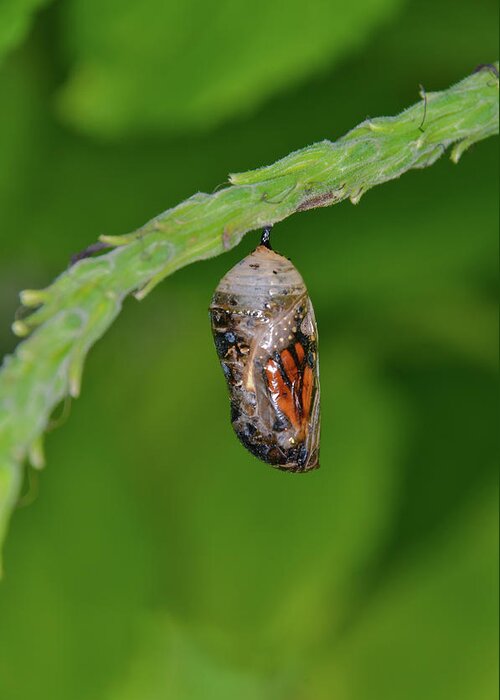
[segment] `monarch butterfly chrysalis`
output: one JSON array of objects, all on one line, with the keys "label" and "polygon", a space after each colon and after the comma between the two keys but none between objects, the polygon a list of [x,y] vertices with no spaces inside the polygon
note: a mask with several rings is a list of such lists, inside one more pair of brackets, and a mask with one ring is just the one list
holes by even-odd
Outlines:
[{"label": "monarch butterfly chrysalis", "polygon": [[320,397],[317,328],[313,308],[305,285],[299,273],[290,261],[272,249],[269,240],[270,228],[265,228],[260,245],[226,274],[215,290],[210,307],[212,330],[217,351],[230,393],[232,425],[239,439],[250,452],[265,462],[279,469],[292,472],[308,471],[319,467],[319,401]]}]

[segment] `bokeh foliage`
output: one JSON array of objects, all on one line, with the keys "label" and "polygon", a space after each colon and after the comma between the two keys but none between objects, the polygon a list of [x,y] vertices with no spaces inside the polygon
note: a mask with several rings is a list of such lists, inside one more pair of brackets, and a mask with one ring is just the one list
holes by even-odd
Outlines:
[{"label": "bokeh foliage", "polygon": [[40,6],[47,3],[48,0],[2,0],[0,7],[0,60],[20,43],[24,39],[30,28],[33,15]]},{"label": "bokeh foliage", "polygon": [[141,3],[128,0],[67,0],[63,15],[65,36],[70,38],[66,50],[73,60],[71,73],[59,96],[59,106],[66,120],[85,131],[104,136],[134,133],[205,130],[230,117],[248,112],[268,97],[324,67],[363,41],[370,30],[384,21],[400,4],[400,0],[375,0],[344,4],[340,19],[338,3],[321,0],[310,0],[306,5],[296,0],[285,5],[267,0],[255,0],[246,9],[232,0],[220,0],[216,3],[188,0],[166,3],[162,0],[148,0],[147,12]]},{"label": "bokeh foliage", "polygon": [[[323,398],[322,470],[308,477],[291,477],[261,466],[236,443],[229,425],[224,384],[212,346],[206,310],[213,288],[222,274],[254,245],[250,239],[227,255],[180,271],[140,305],[130,300],[120,321],[90,356],[84,390],[63,428],[50,434],[47,447],[50,469],[40,479],[41,495],[14,517],[5,557],[6,576],[0,587],[0,696],[14,700],[30,698],[128,700],[323,699],[489,700],[496,695],[495,437],[497,160],[490,141],[468,152],[457,169],[446,161],[367,194],[358,207],[347,205],[301,214],[276,229],[275,245],[294,260],[308,283],[320,325]],[[143,1],[140,18],[120,3],[102,3],[109,16],[98,22],[86,3],[61,0],[38,16],[29,39],[4,59],[0,74],[0,354],[15,346],[8,329],[21,287],[44,287],[75,252],[103,233],[122,234],[197,190],[210,191],[232,171],[256,167],[309,142],[339,136],[368,114],[394,113],[415,100],[417,83],[436,90],[496,57],[496,8],[488,3],[382,3],[361,22],[336,3],[324,3],[317,53],[298,71],[294,24],[275,21],[284,30],[271,56],[283,55],[283,73],[266,76],[256,21],[244,24],[250,7],[233,3],[227,22],[211,22],[207,3],[190,3],[197,21],[171,24],[181,6]],[[243,98],[228,88],[238,74],[227,47],[239,50],[232,27],[249,32],[241,52],[259,55]],[[190,111],[200,86],[192,62],[194,29],[203,34],[207,102]],[[144,91],[126,82],[127,43],[144,79]],[[101,83],[82,84],[77,77],[91,60]],[[175,63],[160,46],[173,32],[176,38]]]}]

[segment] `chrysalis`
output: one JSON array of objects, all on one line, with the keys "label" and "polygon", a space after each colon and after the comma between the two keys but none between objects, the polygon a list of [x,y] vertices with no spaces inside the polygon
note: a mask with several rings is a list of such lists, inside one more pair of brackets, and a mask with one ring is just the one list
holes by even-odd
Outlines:
[{"label": "chrysalis", "polygon": [[312,305],[302,278],[290,261],[273,250],[269,242],[269,229],[265,229],[259,246],[224,276],[215,291],[210,308],[212,327],[216,348],[228,385],[231,403],[231,421],[238,438],[249,451],[265,462],[282,470],[299,473],[319,467],[319,374],[317,328]]}]

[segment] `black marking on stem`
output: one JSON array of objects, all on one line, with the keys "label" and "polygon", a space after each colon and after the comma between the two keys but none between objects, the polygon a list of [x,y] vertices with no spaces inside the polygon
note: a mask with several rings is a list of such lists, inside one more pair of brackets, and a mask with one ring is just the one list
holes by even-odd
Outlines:
[{"label": "black marking on stem", "polygon": [[494,64],[487,63],[485,64],[480,64],[474,69],[474,73],[480,72],[480,71],[484,70],[488,70],[493,73],[493,74],[498,80],[499,76],[499,72],[497,68]]},{"label": "black marking on stem", "polygon": [[308,197],[301,202],[296,208],[297,212],[315,208],[328,206],[339,200],[341,195],[340,196],[339,190],[343,189],[343,185],[339,188]]},{"label": "black marking on stem", "polygon": [[113,247],[111,244],[105,243],[100,241],[90,245],[81,251],[75,254],[71,258],[69,267],[71,267],[81,260],[90,257],[95,253]]},{"label": "black marking on stem", "polygon": [[427,113],[427,94],[425,89],[422,84],[421,86],[420,84],[420,93],[423,99],[424,107],[422,120],[418,128],[423,134],[424,130],[423,126],[425,122]]}]

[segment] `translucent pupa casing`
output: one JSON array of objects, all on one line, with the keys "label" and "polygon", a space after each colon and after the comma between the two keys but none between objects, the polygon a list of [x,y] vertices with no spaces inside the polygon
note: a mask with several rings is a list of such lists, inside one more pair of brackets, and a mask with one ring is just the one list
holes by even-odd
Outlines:
[{"label": "translucent pupa casing", "polygon": [[210,307],[213,336],[230,395],[232,425],[239,439],[250,452],[273,467],[292,472],[305,472],[319,467],[320,398],[317,326],[312,305],[305,285],[298,271],[289,260],[268,247],[261,244],[222,278],[214,293]]}]

